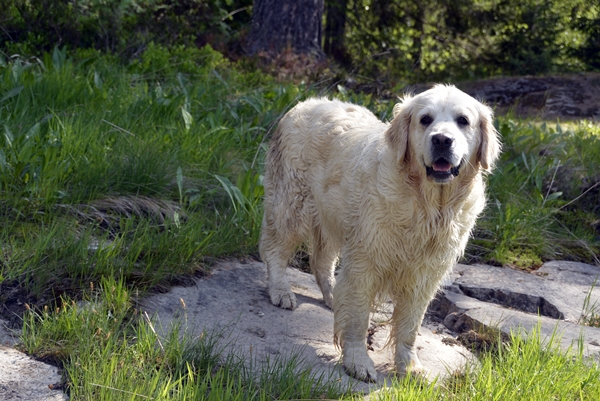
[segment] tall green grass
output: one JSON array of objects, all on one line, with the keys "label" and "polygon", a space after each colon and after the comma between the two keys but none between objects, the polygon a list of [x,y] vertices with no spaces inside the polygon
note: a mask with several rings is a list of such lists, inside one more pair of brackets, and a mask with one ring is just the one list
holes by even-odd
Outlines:
[{"label": "tall green grass", "polygon": [[118,64],[109,57],[85,50],[70,56],[61,48],[38,59],[4,60],[0,72],[0,211],[3,262],[0,276],[5,280],[15,280],[38,293],[57,283],[77,281],[72,287],[110,275],[134,278],[146,287],[171,276],[200,269],[203,256],[255,250],[261,217],[262,178],[261,165],[265,149],[265,136],[280,115],[302,95],[297,87],[276,84],[266,75],[238,72],[218,53],[209,48],[183,50],[151,46],[139,60],[128,65]]},{"label": "tall green grass", "polygon": [[489,202],[483,216],[478,222],[468,253],[483,260],[524,268],[537,268],[547,259],[566,259],[600,264],[600,233],[598,223],[600,216],[598,205],[600,189],[600,127],[592,123],[584,122],[550,126],[545,123],[539,124],[507,118],[499,118],[499,128],[504,144],[502,158],[493,174],[488,177],[489,187]]}]

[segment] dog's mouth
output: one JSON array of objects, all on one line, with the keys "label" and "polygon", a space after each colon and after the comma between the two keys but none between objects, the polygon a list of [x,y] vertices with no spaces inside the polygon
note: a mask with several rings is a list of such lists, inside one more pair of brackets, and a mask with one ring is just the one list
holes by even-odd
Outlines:
[{"label": "dog's mouth", "polygon": [[432,177],[436,182],[440,183],[444,183],[449,182],[459,175],[459,170],[462,165],[462,161],[458,165],[453,167],[449,161],[444,158],[439,158],[430,166],[426,166],[426,172],[428,177]]}]

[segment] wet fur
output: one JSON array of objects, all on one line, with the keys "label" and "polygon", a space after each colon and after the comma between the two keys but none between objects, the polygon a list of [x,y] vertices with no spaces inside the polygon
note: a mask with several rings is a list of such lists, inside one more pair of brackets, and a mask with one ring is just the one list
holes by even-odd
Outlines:
[{"label": "wet fur", "polygon": [[[438,289],[441,281],[462,254],[473,226],[485,203],[483,174],[491,169],[500,152],[498,137],[492,123],[492,110],[454,87],[439,85],[417,97],[406,96],[395,108],[392,123],[383,123],[365,108],[335,100],[311,99],[299,104],[282,118],[272,138],[266,160],[264,214],[260,245],[261,256],[268,269],[269,293],[273,304],[290,309],[296,307],[297,302],[284,273],[289,259],[300,244],[309,242],[311,250],[310,264],[326,304],[334,310],[334,341],[341,347],[344,367],[348,373],[361,380],[375,380],[377,375],[366,349],[365,340],[371,307],[378,298],[391,299],[394,305],[390,343],[394,344],[396,370],[401,374],[423,371],[413,347],[426,307]],[[436,116],[451,116],[454,110],[464,110],[473,120],[468,132],[462,132],[449,121],[439,126],[458,135],[466,159],[456,177],[448,183],[441,184],[426,176],[427,131],[418,120],[424,109]],[[336,285],[333,273],[339,255],[342,261]]]}]

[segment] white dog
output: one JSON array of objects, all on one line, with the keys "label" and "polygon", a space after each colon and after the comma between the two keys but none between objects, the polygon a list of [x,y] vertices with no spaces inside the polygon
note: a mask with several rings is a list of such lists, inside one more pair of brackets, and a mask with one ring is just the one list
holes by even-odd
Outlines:
[{"label": "white dog", "polygon": [[[500,154],[499,137],[492,124],[493,116],[491,109],[452,86],[438,85],[416,97],[406,96],[394,109],[394,117],[390,124],[383,123],[365,108],[335,100],[311,99],[299,104],[283,117],[274,133],[266,159],[264,213],[260,245],[261,256],[268,269],[269,292],[272,303],[291,310],[298,304],[285,275],[289,259],[300,244],[307,241],[311,248],[310,266],[322,291],[325,303],[334,310],[334,340],[342,349],[343,365],[349,374],[361,380],[376,380],[377,373],[367,351],[365,339],[372,305],[380,299],[391,299],[394,307],[390,342],[395,345],[395,366],[398,373],[421,372],[423,368],[413,346],[427,306],[437,290],[441,281],[463,253],[472,228],[485,203],[483,173],[490,170]],[[341,263],[336,285],[333,272],[339,256]]]}]

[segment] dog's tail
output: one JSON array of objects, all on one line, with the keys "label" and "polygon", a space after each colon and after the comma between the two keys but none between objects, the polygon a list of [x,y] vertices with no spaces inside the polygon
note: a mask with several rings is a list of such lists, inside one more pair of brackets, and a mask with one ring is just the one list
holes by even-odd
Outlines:
[{"label": "dog's tail", "polygon": [[299,150],[294,148],[301,146],[298,140],[301,133],[298,128],[294,126],[292,119],[287,114],[280,122],[272,137],[265,161],[265,167],[263,184],[264,188],[264,207],[263,230],[267,228],[277,233],[279,238],[298,243],[302,242],[308,238],[312,224],[312,215],[308,199],[312,196],[308,187]]}]

